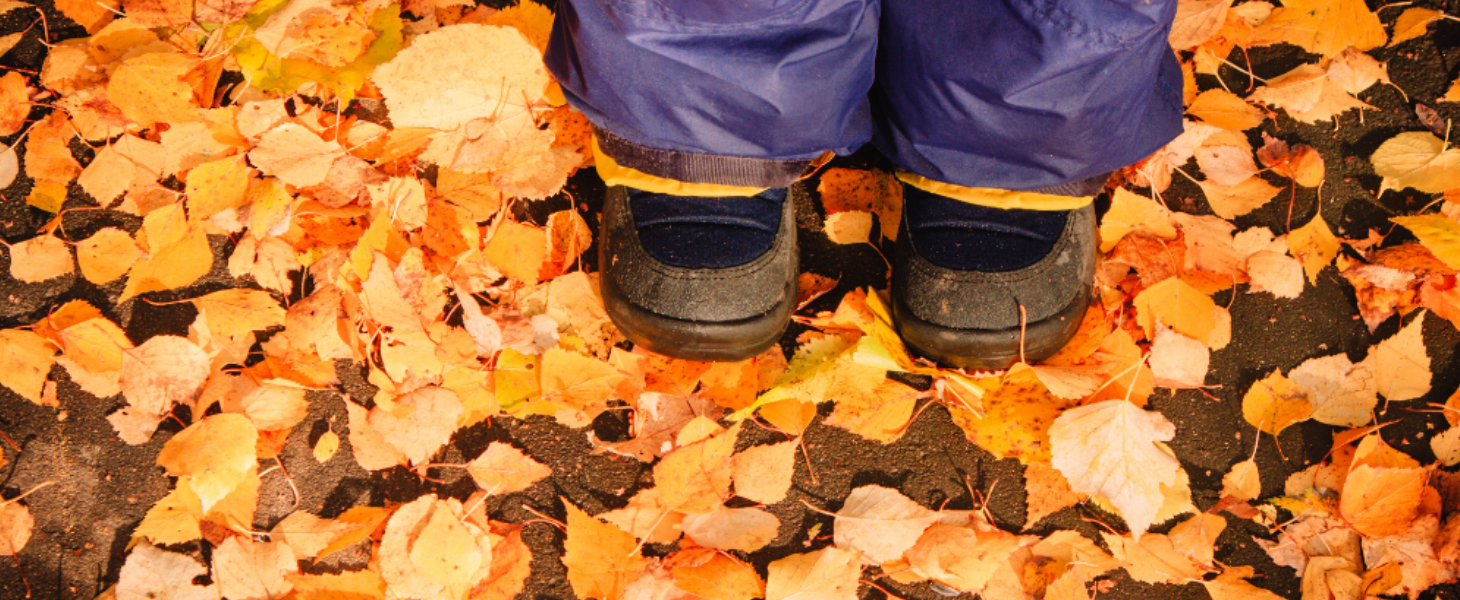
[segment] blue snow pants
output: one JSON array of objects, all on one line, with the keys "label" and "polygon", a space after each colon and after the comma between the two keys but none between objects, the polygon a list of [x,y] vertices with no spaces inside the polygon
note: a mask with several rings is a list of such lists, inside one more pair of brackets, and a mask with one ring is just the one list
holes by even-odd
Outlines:
[{"label": "blue snow pants", "polygon": [[561,0],[545,59],[569,101],[592,121],[600,148],[619,165],[677,181],[751,187],[782,187],[800,177],[810,161],[826,151],[849,153],[868,141],[904,170],[935,181],[970,187],[1034,191],[1066,196],[1093,195],[1109,172],[1144,159],[1182,131],[1182,74],[1167,39],[1176,8],[1176,0]]}]

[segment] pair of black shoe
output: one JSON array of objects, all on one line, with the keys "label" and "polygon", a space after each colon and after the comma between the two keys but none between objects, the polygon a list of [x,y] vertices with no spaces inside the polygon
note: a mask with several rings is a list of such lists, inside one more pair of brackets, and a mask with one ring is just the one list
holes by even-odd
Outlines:
[{"label": "pair of black shoe", "polygon": [[[621,187],[610,188],[604,207],[600,244],[601,289],[608,315],[630,341],[659,353],[683,359],[731,361],[753,357],[776,343],[786,328],[796,304],[798,267],[794,206],[802,185],[771,190],[750,198],[692,198],[649,193]],[[1053,355],[1073,336],[1090,301],[1097,242],[1093,207],[1062,211],[1001,210],[973,205],[904,185],[904,208],[892,270],[892,315],[896,329],[912,351],[946,366],[979,369],[1004,369],[1022,358],[1031,362]]]}]

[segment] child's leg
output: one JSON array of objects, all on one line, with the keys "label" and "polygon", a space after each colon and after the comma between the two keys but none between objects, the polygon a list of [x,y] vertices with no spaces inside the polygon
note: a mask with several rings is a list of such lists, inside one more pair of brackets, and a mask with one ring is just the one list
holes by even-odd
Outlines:
[{"label": "child's leg", "polygon": [[778,341],[794,309],[797,272],[795,229],[787,187],[824,151],[859,147],[872,133],[866,94],[872,82],[878,0],[836,0],[727,2],[714,0],[569,0],[561,2],[546,60],[569,100],[595,124],[599,172],[611,186],[604,208],[600,240],[600,285],[607,311],[627,338],[650,349],[689,360],[735,360],[752,357]]},{"label": "child's leg", "polygon": [[904,169],[905,211],[893,276],[893,312],[899,330],[911,346],[939,362],[977,368],[1002,368],[1022,358],[1033,361],[1052,355],[1072,337],[1089,302],[1098,242],[1090,203],[1111,171],[1143,159],[1181,132],[1181,73],[1167,40],[1176,4],[1173,0],[1077,2],[1046,0],[887,0],[884,6],[873,102],[876,146]]}]

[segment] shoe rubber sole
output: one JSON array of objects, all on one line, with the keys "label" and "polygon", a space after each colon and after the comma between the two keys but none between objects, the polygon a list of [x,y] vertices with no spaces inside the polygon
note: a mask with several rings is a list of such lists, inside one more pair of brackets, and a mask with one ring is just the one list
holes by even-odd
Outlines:
[{"label": "shoe rubber sole", "polygon": [[[937,325],[918,318],[906,304],[901,295],[894,292],[892,306],[894,327],[910,350],[941,365],[976,370],[1003,370],[1020,361],[1020,329],[990,330],[960,329]],[[1050,357],[1066,345],[1076,333],[1090,302],[1091,294],[1089,288],[1085,288],[1064,308],[1046,319],[1025,324],[1023,336],[1024,359],[1032,363]]]},{"label": "shoe rubber sole", "polygon": [[609,273],[600,273],[600,286],[605,308],[613,322],[627,339],[654,352],[679,359],[703,361],[732,362],[755,357],[777,343],[789,325],[795,306],[797,290],[795,278],[788,280],[782,300],[763,315],[733,321],[711,322],[691,321],[663,316],[633,304]]}]

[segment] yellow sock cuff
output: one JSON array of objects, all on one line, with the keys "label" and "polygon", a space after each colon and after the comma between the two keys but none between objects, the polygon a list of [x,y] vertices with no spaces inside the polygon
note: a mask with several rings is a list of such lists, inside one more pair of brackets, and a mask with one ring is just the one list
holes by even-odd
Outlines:
[{"label": "yellow sock cuff", "polygon": [[897,172],[898,179],[917,189],[969,203],[993,208],[1056,211],[1063,211],[1079,209],[1093,202],[1094,196],[1080,197],[1063,196],[1025,191],[1015,191],[990,188],[967,187],[933,180],[907,172]]}]

